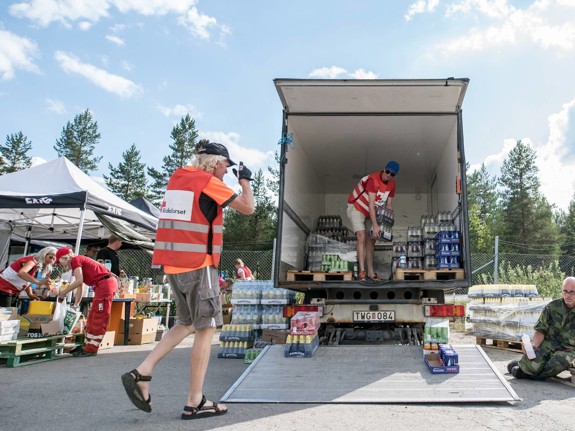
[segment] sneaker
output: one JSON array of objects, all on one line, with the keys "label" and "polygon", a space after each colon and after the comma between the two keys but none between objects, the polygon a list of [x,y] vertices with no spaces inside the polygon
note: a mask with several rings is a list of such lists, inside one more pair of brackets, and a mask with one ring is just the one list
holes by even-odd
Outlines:
[{"label": "sneaker", "polygon": [[78,347],[80,348],[75,349],[72,354],[75,357],[83,357],[96,356],[97,354],[97,352],[92,352],[84,350],[82,347]]},{"label": "sneaker", "polygon": [[531,379],[531,376],[522,371],[520,367],[517,365],[511,369],[511,373],[515,378],[520,379]]},{"label": "sneaker", "polygon": [[507,365],[507,369],[510,374],[512,374],[512,369],[516,366],[518,366],[519,361],[517,360],[513,360]]},{"label": "sneaker", "polygon": [[363,271],[359,272],[358,280],[359,279],[361,281],[366,281],[366,272],[364,271]]}]

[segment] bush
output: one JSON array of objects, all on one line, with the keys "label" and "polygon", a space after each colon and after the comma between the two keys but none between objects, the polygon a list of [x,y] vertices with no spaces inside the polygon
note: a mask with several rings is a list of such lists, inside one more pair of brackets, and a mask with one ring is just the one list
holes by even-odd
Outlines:
[{"label": "bush", "polygon": [[[546,298],[556,299],[561,297],[561,285],[566,275],[561,270],[558,260],[554,260],[546,267],[540,267],[534,268],[530,265],[518,265],[513,267],[506,261],[502,261],[499,268],[497,284],[531,284],[536,286],[540,296]],[[481,279],[483,284],[493,284],[493,277],[489,274],[481,274]]]}]

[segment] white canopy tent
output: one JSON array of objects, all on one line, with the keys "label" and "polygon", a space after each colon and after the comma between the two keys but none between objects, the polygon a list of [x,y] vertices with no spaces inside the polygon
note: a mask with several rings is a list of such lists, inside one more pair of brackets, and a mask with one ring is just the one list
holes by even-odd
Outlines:
[{"label": "white canopy tent", "polygon": [[13,173],[0,176],[0,223],[4,231],[10,231],[10,236],[24,238],[28,243],[31,239],[75,242],[75,252],[78,253],[82,239],[101,239],[105,237],[105,228],[114,233],[119,232],[123,240],[148,241],[154,238],[157,225],[157,218],[131,205],[97,183],[63,156],[52,161]]}]

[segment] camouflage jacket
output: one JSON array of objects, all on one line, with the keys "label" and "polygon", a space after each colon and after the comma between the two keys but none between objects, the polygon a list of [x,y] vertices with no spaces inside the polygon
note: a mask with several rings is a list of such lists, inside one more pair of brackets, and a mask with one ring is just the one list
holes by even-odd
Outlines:
[{"label": "camouflage jacket", "polygon": [[558,299],[552,301],[546,305],[539,318],[534,329],[544,334],[545,339],[542,346],[554,351],[563,350],[575,350],[575,309],[570,309],[565,306],[563,299]]}]

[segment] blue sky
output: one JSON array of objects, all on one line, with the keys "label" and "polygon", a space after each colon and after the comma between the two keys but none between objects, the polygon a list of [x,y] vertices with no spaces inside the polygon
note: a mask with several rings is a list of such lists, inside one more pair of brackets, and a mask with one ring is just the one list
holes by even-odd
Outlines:
[{"label": "blue sky", "polygon": [[492,174],[499,174],[500,165],[517,139],[531,143],[537,154],[543,193],[559,208],[566,209],[575,189],[575,0],[509,1],[504,0],[410,1],[292,0],[288,2],[251,0],[5,0],[0,2],[0,137],[21,131],[33,142],[32,156],[49,161],[58,156],[53,148],[67,122],[86,109],[90,109],[103,136],[95,154],[104,156],[96,176],[107,173],[108,162],[116,166],[123,152],[135,142],[147,166],[161,167],[161,158],[169,152],[171,128],[188,112],[194,117],[200,137],[227,144],[233,160],[242,160],[253,170],[271,165],[281,130],[281,105],[273,84],[273,78],[317,78],[402,79],[466,77],[471,80],[463,107],[466,158],[473,167],[485,162]]}]

